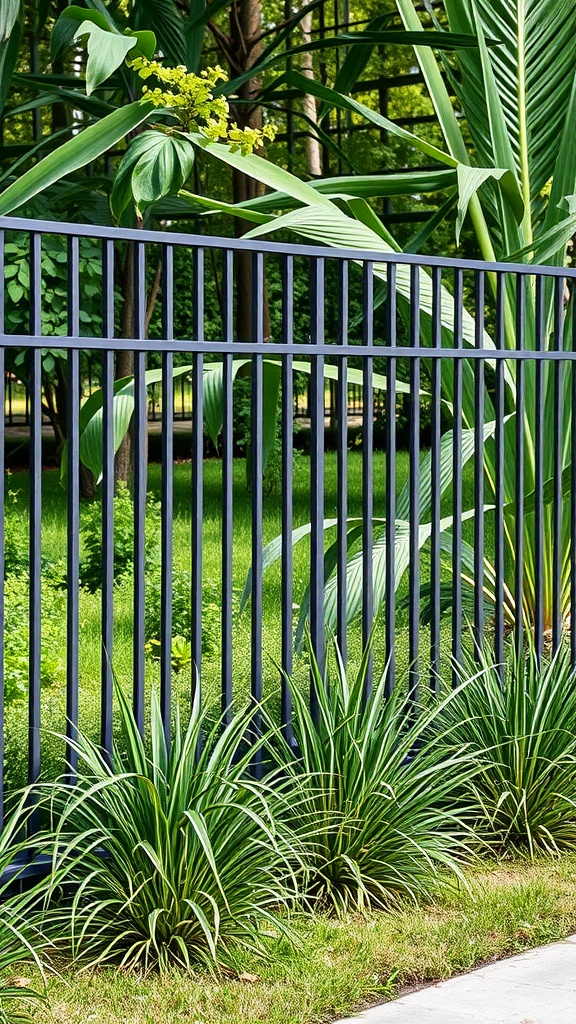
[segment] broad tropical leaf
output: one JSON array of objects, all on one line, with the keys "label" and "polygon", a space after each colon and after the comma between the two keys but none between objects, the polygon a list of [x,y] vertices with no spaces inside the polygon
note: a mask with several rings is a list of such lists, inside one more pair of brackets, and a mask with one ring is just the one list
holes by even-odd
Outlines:
[{"label": "broad tropical leaf", "polygon": [[150,102],[136,101],[115,111],[106,117],[82,131],[27,171],[15,182],[0,194],[0,215],[5,216],[16,210],[35,196],[62,178],[82,168],[105,153],[124,138],[132,130],[147,120],[154,108]]}]

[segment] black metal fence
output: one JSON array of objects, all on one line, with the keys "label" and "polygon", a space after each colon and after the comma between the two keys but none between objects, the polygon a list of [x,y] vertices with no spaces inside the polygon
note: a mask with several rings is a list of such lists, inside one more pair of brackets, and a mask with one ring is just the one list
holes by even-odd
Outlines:
[{"label": "black metal fence", "polygon": [[[16,365],[29,390],[28,474],[20,474],[17,488],[0,466],[0,614],[2,621],[0,718],[2,793],[20,781],[14,763],[26,764],[25,781],[34,782],[45,768],[45,717],[56,702],[68,742],[60,754],[75,772],[74,736],[85,721],[110,750],[113,734],[113,672],[131,683],[136,717],[143,728],[148,688],[156,678],[167,732],[174,698],[199,684],[229,714],[235,697],[273,695],[284,730],[290,736],[291,692],[287,676],[307,680],[306,660],[294,640],[306,619],[312,649],[323,664],[330,632],[353,663],[376,621],[375,665],[386,662],[389,688],[402,684],[411,702],[458,679],[463,647],[486,641],[500,662],[508,642],[519,644],[533,632],[539,657],[567,642],[576,660],[576,633],[569,627],[576,590],[576,375],[575,271],[195,236],[5,219],[0,221],[3,270],[16,241],[26,251],[30,290],[21,296],[1,295],[0,380]],[[131,609],[118,621],[118,552],[115,548],[115,422],[127,408],[115,390],[115,353],[133,351],[134,387],[128,390],[132,450],[129,579]],[[64,433],[60,576],[46,556],[58,527],[45,495],[57,493],[43,466],[42,406],[47,383],[56,380]],[[90,442],[101,517],[101,574],[90,592],[82,583],[82,466]],[[46,330],[43,252],[55,237],[66,240],[64,327],[56,337]],[[51,629],[44,613],[48,585],[59,589],[65,621],[65,656],[60,689],[45,684],[42,655]],[[27,685],[15,693],[8,604],[14,572],[26,581]],[[186,475],[175,480],[173,386],[174,372],[184,365],[191,378],[192,406]],[[236,259],[251,252],[254,336],[239,343],[235,334]],[[294,453],[294,372],[309,380],[310,449],[300,465]],[[148,464],[147,439],[150,392],[147,364],[153,364],[163,389],[160,468]],[[176,676],[174,661],[175,563],[188,593],[189,658]],[[134,248],[134,338],[118,336],[124,299],[117,282],[127,245]],[[146,335],[147,261],[162,251],[161,300],[155,338]],[[241,380],[249,428],[248,491],[235,454],[235,391]],[[102,402],[93,404],[90,441],[81,399],[81,366],[86,352],[97,362]],[[82,247],[86,239],[99,250],[98,317],[83,287]],[[362,375],[359,451],[348,450],[348,393]],[[325,381],[335,388],[337,453],[325,452]],[[26,534],[24,560],[14,565],[13,507],[20,490]],[[152,665],[146,613],[159,591],[159,628]],[[277,494],[267,494],[265,461],[275,448],[279,478]],[[205,459],[206,429],[218,434],[218,459]],[[152,485],[161,508],[152,521],[147,513],[147,492]],[[156,574],[150,588],[150,544],[159,541]],[[240,613],[238,596],[248,571],[248,606]],[[265,341],[265,308],[271,309],[272,327]],[[399,453],[399,433],[408,437],[408,453]],[[94,469],[94,448],[100,453],[101,475]]]}]

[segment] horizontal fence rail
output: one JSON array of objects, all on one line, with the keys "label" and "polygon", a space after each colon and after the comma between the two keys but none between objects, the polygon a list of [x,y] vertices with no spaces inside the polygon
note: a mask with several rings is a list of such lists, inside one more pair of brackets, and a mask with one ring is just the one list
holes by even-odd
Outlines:
[{"label": "horizontal fence rail", "polygon": [[[0,421],[0,618],[0,793],[5,806],[22,783],[78,772],[74,742],[81,728],[111,751],[114,734],[114,680],[131,691],[138,725],[144,730],[151,689],[156,685],[168,736],[173,710],[201,686],[203,700],[227,716],[235,703],[254,702],[254,735],[260,728],[260,701],[266,699],[290,739],[292,686],[311,687],[307,645],[324,667],[333,637],[352,669],[372,636],[374,645],[367,683],[385,669],[388,692],[400,686],[413,707],[461,679],[462,661],[486,644],[498,663],[532,633],[540,659],[565,644],[576,662],[571,610],[576,596],[576,334],[574,270],[336,249],[0,218],[0,252],[4,282],[0,303],[0,377],[5,383],[5,416]],[[58,465],[46,458],[50,431]],[[249,296],[239,294],[239,281],[249,281]]]}]

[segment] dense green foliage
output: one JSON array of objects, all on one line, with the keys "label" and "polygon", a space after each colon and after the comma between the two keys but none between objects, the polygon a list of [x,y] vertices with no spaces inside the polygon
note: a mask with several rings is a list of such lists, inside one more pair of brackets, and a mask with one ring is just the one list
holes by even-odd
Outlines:
[{"label": "dense green foliage", "polygon": [[301,790],[295,816],[306,839],[310,868],[309,897],[342,912],[374,906],[387,906],[398,894],[415,898],[427,889],[440,867],[458,873],[458,855],[466,849],[466,800],[458,797],[456,779],[465,779],[471,770],[465,752],[444,754],[435,738],[432,744],[423,739],[438,715],[438,708],[415,719],[400,692],[385,698],[386,672],[369,694],[366,690],[366,673],[373,651],[370,643],[356,676],[349,680],[337,649],[333,651],[335,665],[323,678],[311,653],[312,684],[318,705],[316,714],[310,710],[307,697],[294,687],[294,735],[296,747],[283,746],[279,757],[295,788]]},{"label": "dense green foliage", "polygon": [[[37,909],[38,901],[36,892],[18,892],[18,882],[21,875],[22,865],[18,863],[27,849],[27,843],[22,835],[31,814],[22,798],[11,814],[4,820],[0,835],[0,1024],[22,1024],[30,1019],[29,1007],[44,999],[44,994],[29,984],[22,986],[14,981],[14,971],[22,961],[29,961],[39,968],[40,980],[44,982],[44,973],[40,956],[49,943],[39,926]],[[11,871],[12,879],[5,875],[7,871]]]},{"label": "dense green foliage", "polygon": [[561,650],[543,665],[539,663],[532,643],[526,651],[510,651],[505,665],[496,666],[487,651],[478,652],[476,663],[471,659],[462,670],[464,682],[455,699],[447,704],[439,716],[447,735],[438,740],[440,746],[457,751],[467,751],[478,771],[462,786],[472,803],[477,833],[504,848],[520,847],[533,855],[537,849],[552,852],[575,845],[576,834],[576,676],[567,650]]},{"label": "dense green foliage", "polygon": [[177,715],[169,749],[157,694],[151,700],[150,745],[141,739],[129,702],[118,687],[117,694],[123,741],[113,752],[113,764],[93,743],[82,737],[76,745],[80,760],[80,780],[71,795],[57,785],[52,801],[55,835],[55,862],[58,872],[76,884],[73,903],[60,905],[51,926],[76,957],[90,965],[114,962],[126,967],[166,969],[172,962],[187,967],[199,957],[225,964],[235,943],[252,949],[265,946],[265,931],[282,929],[277,910],[295,897],[298,887],[292,863],[297,855],[293,839],[280,817],[285,787],[279,778],[258,782],[247,773],[253,750],[245,742],[252,714],[241,713],[226,728],[207,728],[198,693],[188,724]]}]

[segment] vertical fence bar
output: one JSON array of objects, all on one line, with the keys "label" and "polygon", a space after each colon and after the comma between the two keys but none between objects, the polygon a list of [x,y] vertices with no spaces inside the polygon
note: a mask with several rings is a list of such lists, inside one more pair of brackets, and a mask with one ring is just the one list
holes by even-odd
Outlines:
[{"label": "vertical fence bar", "polygon": [[[101,681],[101,742],[103,749],[110,754],[112,749],[113,678],[112,669],[114,595],[114,429],[113,406],[114,384],[114,351],[108,348],[102,355],[103,425],[102,533],[102,608]],[[103,244],[103,333],[105,338],[113,340],[115,331],[114,253],[114,242],[106,239]]]},{"label": "vertical fence bar", "polygon": [[[543,573],[544,569],[543,548],[544,503],[543,498],[544,473],[543,468],[544,434],[543,397],[543,361],[536,356],[535,365],[535,536],[534,540],[535,548],[534,570],[535,584],[535,614],[534,633],[535,651],[537,660],[541,665],[544,643]],[[538,274],[535,284],[535,305],[536,351],[541,352],[543,347],[545,314],[543,296],[545,279]]]},{"label": "vertical fence bar", "polygon": [[[554,365],[554,406],[553,429],[553,554],[552,577],[552,648],[554,652],[560,647],[563,627],[562,592],[563,551],[562,546],[562,478],[564,436],[563,438],[564,394],[563,380],[564,376],[564,364],[559,359]],[[554,317],[553,321],[554,339],[554,349],[560,352],[563,348],[564,293],[564,279],[556,277],[554,281]]]},{"label": "vertical fence bar", "polygon": [[[173,589],[173,525],[174,503],[174,400],[173,375],[174,361],[172,352],[162,351],[162,397],[161,418],[162,440],[161,465],[161,610],[160,637],[161,644],[160,677],[160,704],[166,744],[170,743],[171,719]],[[162,332],[164,341],[170,342],[174,335],[174,251],[172,245],[164,245],[162,256]]]},{"label": "vertical fence bar", "polygon": [[[233,505],[233,356],[227,353],[223,359],[223,418],[222,441],[222,590],[221,630],[222,634],[221,677],[222,712],[227,723],[232,719],[232,612],[233,590],[233,530],[234,526]],[[223,332],[225,342],[233,342],[234,295],[233,252],[227,249],[224,253],[222,293],[223,299]]]},{"label": "vertical fence bar", "polygon": [[[0,420],[0,831],[4,820],[4,753],[5,749],[4,730],[5,668],[4,642],[5,628],[5,592],[4,588],[5,566],[5,421],[4,414]],[[0,335],[4,335],[5,327],[5,280],[4,276],[5,264],[5,232],[0,228]],[[5,351],[3,343],[0,347],[0,379],[3,383],[3,404],[5,408],[6,394]]]},{"label": "vertical fence bar", "polygon": [[[324,535],[323,531],[324,509],[324,357],[312,354],[311,392],[311,462],[310,466],[311,484],[310,503],[311,507],[310,590],[310,631],[312,648],[322,674],[324,669],[325,648],[323,612],[324,592]],[[311,267],[311,342],[313,346],[324,343],[324,258],[314,258]],[[310,705],[312,715],[316,719],[318,715],[318,698],[313,680],[311,680]]]},{"label": "vertical fence bar", "polygon": [[[441,587],[441,564],[440,533],[441,506],[440,465],[441,435],[441,360],[433,357],[431,371],[432,426],[431,431],[431,459],[430,463],[431,477],[431,568],[430,579],[431,601],[430,650],[430,687],[433,692],[437,692],[440,685],[439,665],[440,661]],[[432,272],[432,347],[438,349],[442,343],[441,302],[442,272],[440,267],[433,267]]]},{"label": "vertical fence bar", "polygon": [[[134,580],[133,603],[133,702],[136,720],[141,732],[144,727],[145,675],[145,555],[147,471],[147,393],[145,376],[146,370],[146,353],[136,348],[134,355],[134,406],[133,429],[134,495]],[[144,243],[136,243],[134,258],[134,335],[137,340],[146,338],[146,252]],[[130,344],[125,340],[124,345]]]},{"label": "vertical fence bar", "polygon": [[[462,537],[460,525],[462,518],[462,428],[463,364],[461,358],[455,357],[454,362],[453,407],[454,411],[453,434],[453,497],[452,506],[453,524],[452,565],[452,656],[454,661],[452,675],[453,686],[460,682],[460,675],[457,667],[461,660],[462,654]],[[463,273],[461,268],[457,268],[454,273],[454,341],[456,349],[461,350],[463,345],[462,327],[463,307]]]},{"label": "vertical fence bar", "polygon": [[[484,360],[476,359],[474,366],[474,505],[475,512],[474,521],[474,632],[476,646],[479,650],[483,642],[484,626],[484,554],[485,536],[484,513],[484,436],[485,400]],[[485,281],[484,272],[477,270],[475,276],[475,343],[478,350],[483,347],[485,308]]]},{"label": "vertical fence bar", "polygon": [[[495,400],[495,619],[494,650],[496,663],[503,681],[504,643],[504,481],[504,449],[505,445],[504,428],[505,401],[504,382],[505,363],[502,357],[496,359]],[[497,276],[496,303],[495,342],[497,350],[503,351],[505,338],[505,319],[506,279],[500,271]]]},{"label": "vertical fence bar", "polygon": [[[570,512],[571,518],[570,541],[570,654],[572,667],[576,666],[576,363],[573,359],[570,363],[571,383],[571,412],[570,427],[571,485]],[[576,301],[575,288],[576,282],[572,279],[572,339],[572,352],[576,354],[576,314],[575,307]]]},{"label": "vertical fence bar", "polygon": [[[192,384],[192,516],[191,539],[191,643],[193,668],[192,691],[201,684],[202,638],[202,527],[203,505],[203,356],[200,352],[193,355]],[[193,336],[196,341],[203,341],[204,334],[204,249],[195,250],[193,276]]]},{"label": "vertical fence bar", "polygon": [[[42,533],[41,526],[42,504],[42,351],[37,341],[30,354],[30,472],[29,547],[30,590],[29,597],[29,735],[28,758],[28,784],[34,784],[40,776],[41,758],[40,727],[41,723],[41,553]],[[31,290],[30,320],[31,334],[37,337],[42,334],[42,270],[41,266],[42,240],[40,233],[33,232],[31,236],[30,261]],[[29,826],[33,832],[37,823],[36,814]]]},{"label": "vertical fence bar", "polygon": [[[515,641],[518,652],[522,651],[523,641],[524,538],[524,483],[525,437],[524,423],[525,413],[525,367],[522,360],[516,360],[516,420],[515,424],[516,452],[515,481],[516,514],[515,531],[515,575],[514,592],[515,614]],[[516,277],[516,347],[520,352],[524,349],[526,305],[525,279],[519,273]]]},{"label": "vertical fence bar", "polygon": [[[251,696],[254,704],[258,705],[262,698],[262,671],[263,667],[262,648],[263,618],[263,425],[263,357],[259,354],[252,356],[251,414],[251,481],[252,523],[251,563],[252,573],[251,633]],[[264,307],[264,257],[262,253],[252,253],[252,321],[255,343],[264,345],[263,311]],[[256,708],[252,721],[252,734],[254,741],[258,742],[261,732],[261,712]],[[254,772],[259,778],[262,773],[262,749],[260,744],[254,752],[252,762]]]},{"label": "vertical fence bar", "polygon": [[[293,661],[293,558],[292,542],[293,520],[293,422],[294,412],[293,357],[287,355],[282,358],[281,380],[282,398],[282,593],[281,599],[282,635],[281,724],[287,743],[293,743],[291,719],[292,709],[291,691],[287,679],[292,675]],[[282,262],[282,342],[289,345],[294,342],[294,256],[286,255]]]},{"label": "vertical fence bar", "polygon": [[[340,356],[338,362],[338,375],[336,399],[337,413],[337,642],[344,664],[347,660],[347,529],[348,505],[348,357]],[[348,343],[349,295],[349,261],[342,260],[339,264],[339,314],[338,341],[342,346]]]},{"label": "vertical fence bar", "polygon": [[[385,642],[387,671],[385,688],[388,697],[394,688],[396,671],[395,632],[395,583],[396,509],[396,357],[388,356],[387,361],[386,423],[386,490],[385,513],[386,518],[385,533],[386,548],[385,585]],[[386,332],[388,347],[395,347],[397,342],[396,324],[397,318],[396,287],[396,265],[391,263],[387,269]]]},{"label": "vertical fence bar", "polygon": [[[364,352],[363,360],[362,467],[362,511],[363,519],[362,542],[363,577],[362,614],[362,639],[364,649],[369,642],[374,615],[373,568],[373,457],[374,435],[373,380],[374,357]],[[365,261],[363,269],[363,345],[367,348],[372,348],[374,340],[373,316],[374,294],[373,264]],[[372,687],[373,665],[373,656],[371,652],[367,665],[364,686],[364,694],[365,700],[369,695]]]},{"label": "vertical fence bar", "polygon": [[[420,557],[419,534],[420,509],[419,492],[420,434],[420,357],[414,354],[410,360],[410,431],[409,476],[410,509],[409,524],[409,676],[408,699],[412,704],[418,700],[419,688],[419,665],[420,583]],[[410,350],[416,353],[420,347],[420,290],[419,267],[414,265],[410,269]]]},{"label": "vertical fence bar", "polygon": [[[67,481],[67,632],[66,655],[66,738],[66,763],[69,768],[69,780],[73,781],[77,766],[77,753],[74,747],[78,732],[79,696],[79,529],[80,507],[79,446],[80,373],[79,348],[68,350],[67,440],[68,448]],[[68,281],[67,285],[68,321],[68,335],[79,340],[80,325],[79,237],[71,235],[68,240]]]}]

